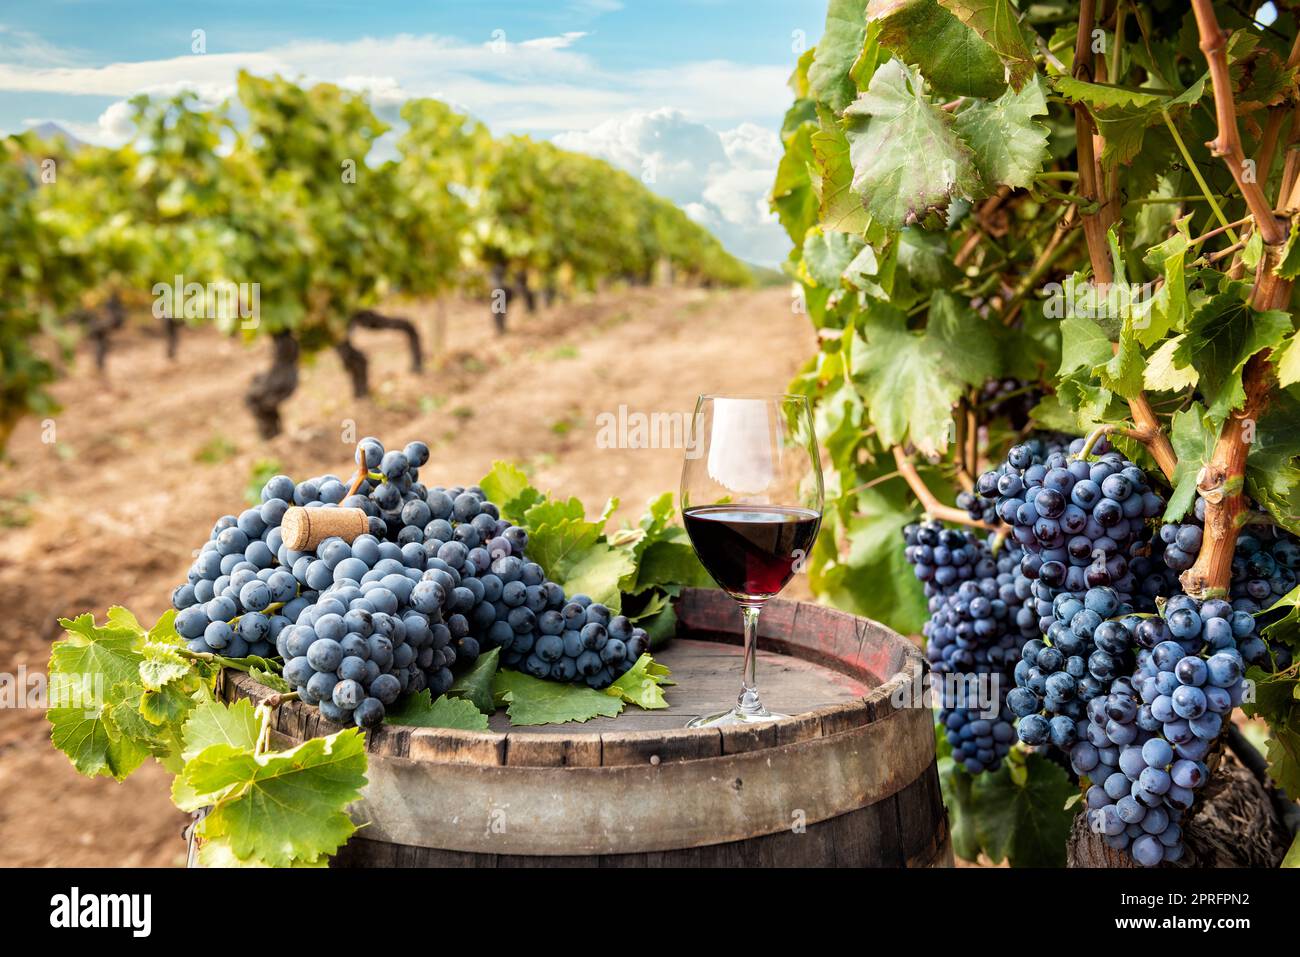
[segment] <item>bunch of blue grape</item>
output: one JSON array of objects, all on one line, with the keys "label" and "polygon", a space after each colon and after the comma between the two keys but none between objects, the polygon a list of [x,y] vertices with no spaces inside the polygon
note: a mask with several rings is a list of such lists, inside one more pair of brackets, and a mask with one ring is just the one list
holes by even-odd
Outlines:
[{"label": "bunch of blue grape", "polygon": [[271,656],[277,638],[315,599],[317,593],[292,573],[280,526],[285,513],[291,505],[320,506],[339,503],[347,492],[338,477],[326,476],[296,485],[291,478],[277,474],[262,489],[260,506],[220,518],[189,569],[187,580],[172,592],[172,606],[178,611],[174,626],[192,651],[216,653],[228,657]]},{"label": "bunch of blue grape", "polygon": [[1142,646],[1132,679],[1117,680],[1100,707],[1088,706],[1088,726],[1069,753],[1075,770],[1100,782],[1088,790],[1089,825],[1116,849],[1126,850],[1144,868],[1183,857],[1181,820],[1210,774],[1204,762],[1233,708],[1242,703],[1244,662],[1237,645],[1253,636],[1254,619],[1219,599],[1202,602],[1179,595],[1166,603],[1164,620],[1145,618],[1136,638]]},{"label": "bunch of blue grape", "polygon": [[[1034,667],[1043,672],[1042,659],[1060,651],[1082,651],[1090,645],[1109,656],[1115,672],[1108,681],[1098,677],[1111,669],[1091,670],[1075,683],[1073,697],[1059,678],[1046,684],[1043,705],[1052,716],[1029,707],[1038,696],[1033,685],[1011,692],[1009,704],[1020,716],[1020,739],[1035,746],[1050,743],[1067,752],[1074,772],[1095,782],[1086,793],[1089,825],[1116,849],[1125,850],[1143,867],[1182,857],[1181,819],[1209,774],[1203,762],[1229,714],[1242,701],[1244,661],[1238,646],[1255,638],[1255,619],[1218,598],[1202,603],[1181,594],[1166,602],[1162,617],[1139,617],[1115,606],[1115,616],[1095,621],[1077,610],[1067,626],[1034,649]],[[1091,637],[1074,646],[1084,626],[1092,624]],[[1138,649],[1128,669],[1123,666],[1133,648]],[[1054,638],[1064,640],[1066,648],[1058,648]]]},{"label": "bunch of blue grape", "polygon": [[1070,445],[1071,456],[1063,451],[1052,451],[1041,460],[1027,444],[1013,447],[1002,465],[981,475],[976,486],[982,496],[996,502],[998,516],[1011,527],[1012,537],[1026,550],[1021,572],[1053,591],[1080,592],[1095,586],[1110,586],[1131,595],[1136,585],[1129,568],[1133,545],[1146,539],[1145,521],[1163,511],[1163,501],[1149,486],[1145,472],[1116,452],[1103,451],[1095,462],[1073,457],[1083,450],[1083,439],[1077,439]]},{"label": "bunch of blue grape", "polygon": [[1020,740],[1031,746],[1050,744],[1066,750],[1074,743],[1077,724],[1091,701],[1104,694],[1116,678],[1132,669],[1130,628],[1135,628],[1140,620],[1131,615],[1131,608],[1111,587],[1099,586],[1080,594],[1060,593],[1053,602],[1054,616],[1043,637],[1026,641],[1014,671],[1016,688],[1008,693],[1008,707],[1020,720],[1018,726]]},{"label": "bunch of blue grape", "polygon": [[[501,648],[503,666],[518,668],[536,677],[566,682],[581,679],[594,688],[603,688],[627,671],[648,647],[647,635],[625,616],[612,614],[606,606],[580,594],[566,600],[563,589],[545,582],[542,587],[529,585],[514,591],[524,600],[515,606],[505,605],[505,617],[497,620],[488,631],[486,639]],[[511,584],[523,584],[521,579],[513,579]]]},{"label": "bunch of blue grape", "polygon": [[[486,645],[502,648],[501,663],[541,678],[605,687],[629,670],[648,649],[647,632],[584,595],[569,596],[526,556],[527,531],[505,520],[480,487],[425,487],[418,476],[430,453],[426,444],[412,441],[397,453],[370,436],[357,444],[356,461],[365,471],[352,495],[339,477],[328,475],[298,483],[278,474],[262,490],[260,507],[220,519],[190,568],[189,580],[173,592],[177,629],[193,652],[216,652],[231,658],[280,655],[289,686],[330,720],[373,728],[400,697],[428,689],[436,696],[445,693],[455,680],[454,667],[472,665]],[[309,553],[286,547],[279,525],[291,504],[311,508],[355,507],[368,515],[370,531],[349,543],[337,537],[325,540]]]},{"label": "bunch of blue grape", "polygon": [[1234,599],[1248,599],[1254,602],[1258,610],[1266,610],[1295,588],[1300,567],[1300,545],[1294,536],[1273,526],[1249,526],[1238,536],[1233,561],[1230,597]]},{"label": "bunch of blue grape", "polygon": [[443,621],[441,607],[423,600],[429,589],[427,581],[428,561],[423,547],[416,542],[400,546],[365,533],[350,543],[336,537],[322,541],[313,555],[303,555],[294,564],[321,589],[317,597],[277,639],[276,650],[285,662],[283,676],[305,702],[318,706],[324,718],[371,728],[383,721],[385,709],[405,694],[418,692],[436,683],[445,690],[452,682],[450,667],[457,659],[451,631]]},{"label": "bunch of blue grape", "polygon": [[[1257,631],[1279,618],[1283,612],[1268,613],[1268,609],[1295,588],[1300,570],[1300,542],[1291,534],[1264,521],[1248,523],[1238,537],[1232,562],[1229,595],[1233,612],[1254,617]],[[1163,524],[1159,538],[1164,545],[1163,560],[1174,574],[1193,566],[1204,536],[1205,501],[1198,498],[1195,509],[1180,521]],[[1246,663],[1280,671],[1291,666],[1293,658],[1291,650],[1284,643],[1266,641],[1260,634],[1253,634],[1238,646]]]},{"label": "bunch of blue grape", "polygon": [[[930,616],[924,628],[927,656],[938,682],[939,719],[957,762],[972,774],[997,770],[1015,740],[1014,717],[1004,704],[1011,668],[1021,639],[1020,604],[1014,584],[1019,549],[1003,547],[995,557],[991,546],[971,533],[946,529],[932,521],[905,528],[905,556],[925,584]],[[973,687],[967,679],[973,676],[978,680]],[[981,700],[970,700],[973,691]]]},{"label": "bunch of blue grape", "polygon": [[937,676],[939,721],[953,750],[953,759],[972,774],[997,770],[1015,740],[1014,717],[1006,705],[1010,666],[1020,639],[1011,610],[999,596],[995,578],[965,581],[951,594],[930,599],[932,614],[924,629],[932,675]]},{"label": "bunch of blue grape", "polygon": [[998,520],[996,503],[980,496],[977,492],[963,490],[956,495],[956,506],[964,510],[973,521],[991,525],[996,524]]},{"label": "bunch of blue grape", "polygon": [[949,593],[963,581],[988,577],[996,570],[986,545],[974,533],[946,528],[937,522],[912,523],[904,528],[905,558],[913,567],[916,578],[923,582],[926,596],[931,597]]},{"label": "bunch of blue grape", "polygon": [[[1238,606],[1257,612],[1270,606],[1295,588],[1300,570],[1300,543],[1295,536],[1266,522],[1248,523],[1237,539],[1231,573],[1230,595],[1231,599],[1247,599],[1255,604]],[[1177,522],[1164,523],[1160,530],[1160,539],[1164,544],[1163,561],[1172,571],[1181,572],[1193,567],[1204,539],[1205,499],[1198,498],[1192,513]]]}]

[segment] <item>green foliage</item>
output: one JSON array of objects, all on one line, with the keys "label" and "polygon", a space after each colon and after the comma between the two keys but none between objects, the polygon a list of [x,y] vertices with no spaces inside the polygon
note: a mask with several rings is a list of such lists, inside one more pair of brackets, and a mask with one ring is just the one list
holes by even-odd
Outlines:
[{"label": "green foliage", "polygon": [[937,732],[939,774],[946,804],[949,809],[955,854],[964,859],[974,861],[984,854],[994,864],[1006,862],[1015,867],[1060,867],[1065,863],[1067,841],[1074,812],[1067,804],[1078,795],[1063,768],[1039,754],[1014,751],[998,771],[972,776],[952,760],[951,749],[942,733]]},{"label": "green foliage", "polygon": [[[901,529],[920,512],[912,485],[919,479],[942,505],[1035,427],[1077,433],[1105,424],[1125,452],[1157,474],[1156,462],[1135,439],[1154,417],[1177,455],[1166,493],[1170,521],[1195,504],[1197,477],[1247,400],[1247,376],[1265,354],[1274,380],[1262,414],[1249,420],[1244,489],[1275,523],[1300,530],[1300,359],[1294,295],[1287,308],[1255,308],[1258,280],[1300,277],[1295,227],[1283,247],[1266,249],[1229,170],[1208,145],[1218,135],[1212,92],[1233,94],[1245,156],[1256,157],[1271,109],[1285,130],[1300,95],[1287,61],[1297,17],[1285,10],[1271,29],[1260,29],[1229,4],[1214,4],[1229,37],[1225,50],[1233,89],[1213,92],[1192,12],[1163,5],[1121,6],[1099,24],[1106,74],[1073,69],[1078,9],[990,0],[872,0],[829,3],[824,38],[794,69],[771,205],[795,247],[785,265],[819,344],[789,388],[812,399],[817,433],[826,454],[826,512],[807,578],[819,599],[912,633],[927,619],[923,594],[902,554]],[[1070,788],[1058,767],[1015,753],[1009,768],[974,780],[947,761],[944,779],[958,853],[1026,864],[1059,863],[1071,815],[1062,809]],[[1289,672],[1268,679],[1267,701],[1256,706],[1271,726],[1270,759],[1278,778],[1300,787],[1300,717],[1290,696],[1297,675]],[[1097,128],[1097,196],[1078,166],[1076,111]],[[1283,145],[1267,168],[1251,170],[1272,207],[1282,209]],[[987,397],[985,386],[1008,382],[1029,394],[1030,415]],[[898,469],[896,450],[918,470],[910,482]]]},{"label": "green foliage", "polygon": [[586,721],[598,716],[615,717],[625,708],[621,697],[575,684],[568,684],[541,679],[509,669],[500,669],[494,678],[493,691],[495,705],[506,707],[512,725],[522,726]]},{"label": "green foliage", "polygon": [[194,92],[132,99],[133,142],[116,149],[39,142],[30,134],[6,137],[0,161],[0,268],[5,294],[0,307],[0,450],[19,417],[54,410],[48,387],[82,320],[119,294],[139,305],[153,295],[155,314],[195,325],[208,323],[243,339],[288,333],[308,356],[345,340],[355,314],[391,296],[434,297],[456,290],[481,293],[509,279],[572,292],[612,279],[649,283],[665,262],[678,280],[707,285],[750,285],[752,273],[679,208],[606,162],[522,137],[493,138],[481,124],[432,99],[405,102],[397,159],[379,160],[374,144],[388,130],[363,95],[326,82],[311,86],[240,72],[234,102],[205,109]]},{"label": "green foliage", "polygon": [[531,486],[522,468],[499,460],[479,484],[491,500],[501,503],[502,515],[522,525],[529,534],[528,555],[570,594],[583,593],[632,619],[650,633],[652,649],[670,638],[674,620],[668,600],[678,595],[683,587],[712,587],[712,582],[696,558],[683,528],[672,521],[676,513],[671,492],[652,500],[638,526],[606,534],[605,527],[618,501],[609,501],[601,515],[588,520],[583,504],[576,498],[561,499],[545,495]]},{"label": "green foliage", "polygon": [[66,636],[52,645],[49,671],[51,740],[83,775],[107,775],[122,780],[152,757],[174,776],[172,798],[183,811],[210,810],[196,825],[196,836],[212,859],[231,866],[293,866],[319,864],[356,830],[345,810],[359,797],[366,767],[364,740],[356,728],[311,740],[283,753],[268,750],[270,708],[255,710],[246,699],[227,705],[213,696],[221,667],[251,668],[277,680],[272,664],[256,657],[238,661],[188,652],[173,627],[174,612],[169,612],[147,631],[128,610],[114,606],[101,626],[88,614],[60,621]]},{"label": "green foliage", "polygon": [[408,697],[385,717],[386,724],[482,731],[488,730],[488,717],[473,701],[444,694],[434,701],[428,688]]}]

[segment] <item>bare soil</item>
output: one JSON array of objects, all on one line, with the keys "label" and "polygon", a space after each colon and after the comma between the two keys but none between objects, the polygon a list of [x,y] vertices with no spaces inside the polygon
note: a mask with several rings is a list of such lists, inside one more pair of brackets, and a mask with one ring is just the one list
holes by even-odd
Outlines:
[{"label": "bare soil", "polygon": [[[580,497],[591,513],[613,496],[622,502],[613,521],[636,520],[648,498],[677,486],[681,449],[607,449],[597,443],[602,412],[690,412],[698,392],[782,391],[816,343],[805,317],[793,314],[784,288],[751,291],[631,290],[511,318],[514,329],[503,340],[495,337],[482,304],[448,303],[441,323],[434,305],[391,305],[386,311],[418,320],[431,358],[423,375],[412,374],[404,340],[393,333],[361,332],[354,341],[371,359],[372,396],[355,401],[337,357],[326,353],[303,369],[300,389],[285,409],[285,434],[270,442],[260,442],[241,398],[250,380],[268,361],[265,345],[247,347],[209,331],[186,331],[177,361],[165,360],[163,339],[144,323],[119,336],[102,379],[84,354],[56,391],[63,409],[47,422],[21,422],[0,470],[0,675],[39,675],[46,667],[49,644],[62,634],[55,619],[122,604],[148,623],[161,614],[216,517],[241,510],[254,467],[269,462],[296,478],[349,470],[354,439],[372,433],[392,445],[419,438],[432,445],[432,463],[422,470],[429,484],[474,483],[500,458],[523,464],[538,487]],[[169,776],[152,764],[122,783],[81,778],[51,745],[40,708],[0,709],[0,865],[169,866],[184,864],[183,815],[169,803]]]}]

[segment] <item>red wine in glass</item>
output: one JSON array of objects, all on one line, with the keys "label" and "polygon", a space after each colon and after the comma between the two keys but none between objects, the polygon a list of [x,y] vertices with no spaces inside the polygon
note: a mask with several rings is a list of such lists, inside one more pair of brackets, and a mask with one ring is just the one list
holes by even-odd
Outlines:
[{"label": "red wine in glass", "polygon": [[718,505],[690,508],[684,512],[684,524],[700,562],[719,585],[737,600],[761,600],[778,594],[793,576],[815,540],[821,517],[818,512],[806,508],[783,506],[748,506]]},{"label": "red wine in glass", "polygon": [[820,525],[824,496],[820,462],[809,403],[805,397],[791,394],[703,395],[698,400],[682,472],[681,499],[685,527],[699,560],[717,584],[736,601],[743,620],[744,644],[740,693],[733,708],[693,719],[688,727],[705,727],[785,718],[763,707],[756,684],[757,629],[761,607],[789,582],[812,547]]}]

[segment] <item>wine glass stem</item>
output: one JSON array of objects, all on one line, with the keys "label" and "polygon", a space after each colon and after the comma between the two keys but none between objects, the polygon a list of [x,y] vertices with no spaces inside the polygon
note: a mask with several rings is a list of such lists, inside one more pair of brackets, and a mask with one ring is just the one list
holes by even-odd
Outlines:
[{"label": "wine glass stem", "polygon": [[741,605],[744,634],[744,656],[742,682],[742,690],[738,697],[738,709],[745,714],[757,714],[763,711],[756,685],[756,657],[757,629],[760,611],[759,605]]}]

